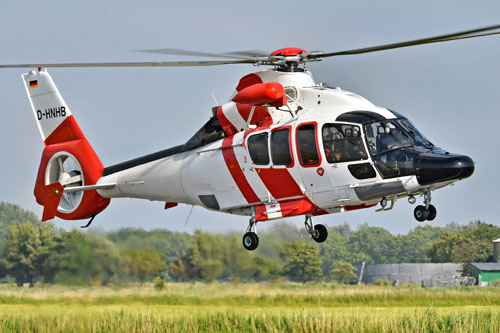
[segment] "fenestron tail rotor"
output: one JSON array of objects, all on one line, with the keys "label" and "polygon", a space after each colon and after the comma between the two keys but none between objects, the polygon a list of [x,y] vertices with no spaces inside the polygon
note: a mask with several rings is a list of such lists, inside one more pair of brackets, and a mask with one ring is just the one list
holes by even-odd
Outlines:
[{"label": "fenestron tail rotor", "polygon": [[500,33],[500,25],[494,25],[460,32],[441,35],[408,41],[334,52],[321,52],[319,51],[308,53],[304,50],[296,48],[286,48],[275,51],[269,54],[262,51],[254,50],[229,52],[223,53],[215,53],[199,51],[193,51],[170,48],[146,50],[139,50],[143,52],[161,54],[218,58],[222,60],[178,61],[119,62],[98,62],[76,63],[46,63],[14,64],[0,65],[0,68],[22,68],[51,67],[177,67],[210,66],[237,64],[272,65],[284,69],[288,68],[292,69],[303,63],[315,61],[320,61],[325,58],[340,56],[361,54],[420,45],[496,35]]},{"label": "fenestron tail rotor", "polygon": [[[82,169],[75,157],[68,153],[64,152],[61,152],[56,154],[49,160],[46,171],[45,184],[48,185],[59,182],[65,189],[84,185],[83,180]],[[65,191],[62,196],[61,200],[59,204],[58,210],[64,213],[69,213],[75,210],[79,205],[82,199],[83,192],[67,192]]]}]

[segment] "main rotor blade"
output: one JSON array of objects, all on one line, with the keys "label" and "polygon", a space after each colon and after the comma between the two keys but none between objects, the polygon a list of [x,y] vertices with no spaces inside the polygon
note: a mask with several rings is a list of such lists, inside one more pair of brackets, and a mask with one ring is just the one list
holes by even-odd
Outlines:
[{"label": "main rotor blade", "polygon": [[228,58],[241,59],[249,59],[253,57],[246,55],[244,56],[231,53],[215,54],[217,53],[204,52],[187,50],[168,48],[163,49],[155,49],[141,50],[137,50],[137,52],[151,53],[160,54],[177,55],[192,56],[199,56],[219,58],[228,59]]},{"label": "main rotor blade", "polygon": [[420,45],[433,43],[444,42],[455,40],[470,38],[481,37],[491,35],[500,34],[500,31],[483,34],[478,33],[483,32],[500,29],[500,24],[492,26],[476,29],[455,33],[420,39],[410,41],[388,44],[364,48],[328,53],[324,53],[312,54],[307,57],[310,59],[322,58],[345,55],[351,55],[368,53],[386,50]]},{"label": "main rotor blade", "polygon": [[211,66],[229,64],[252,64],[257,62],[257,60],[249,59],[242,59],[240,60],[232,60],[210,61],[188,61],[166,62],[113,62],[91,63],[59,63],[45,64],[41,63],[23,64],[0,65],[0,68],[31,68],[44,67],[48,68],[50,67],[54,68],[69,67],[171,67],[194,66]]},{"label": "main rotor blade", "polygon": [[261,58],[265,57],[265,58],[269,57],[270,52],[266,52],[261,50],[246,50],[242,51],[236,51],[224,53],[225,54],[233,56],[241,56],[253,58],[257,58],[255,57]]}]

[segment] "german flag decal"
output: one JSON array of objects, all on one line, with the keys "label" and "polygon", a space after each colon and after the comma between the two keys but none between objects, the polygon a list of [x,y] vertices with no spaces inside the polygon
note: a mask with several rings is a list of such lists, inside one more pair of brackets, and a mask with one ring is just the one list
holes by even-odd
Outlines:
[{"label": "german flag decal", "polygon": [[30,88],[36,88],[38,87],[38,83],[37,80],[33,80],[35,81],[31,81],[29,82]]}]

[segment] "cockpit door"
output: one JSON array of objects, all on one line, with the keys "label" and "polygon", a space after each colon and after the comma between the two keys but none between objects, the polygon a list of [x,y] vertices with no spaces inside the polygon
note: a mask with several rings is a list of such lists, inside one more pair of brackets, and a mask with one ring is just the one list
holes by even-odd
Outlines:
[{"label": "cockpit door", "polygon": [[301,177],[306,191],[306,195],[310,198],[313,203],[320,207],[330,207],[332,202],[331,198],[337,194],[329,178],[325,171],[324,162],[319,147],[319,139],[318,125],[316,122],[302,123],[297,127],[295,132],[297,159]]},{"label": "cockpit door", "polygon": [[363,142],[361,129],[359,125],[344,123],[324,123],[321,129],[322,148],[325,155],[325,160],[324,167],[327,175],[335,189],[335,193],[333,197],[333,204],[339,206],[349,205],[358,199],[351,185],[375,181],[376,174],[371,165]]}]

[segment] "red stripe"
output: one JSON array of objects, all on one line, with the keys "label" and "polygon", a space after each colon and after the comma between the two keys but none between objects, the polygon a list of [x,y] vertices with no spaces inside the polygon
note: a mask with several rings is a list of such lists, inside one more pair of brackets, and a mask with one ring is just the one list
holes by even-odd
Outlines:
[{"label": "red stripe", "polygon": [[267,168],[265,169],[257,169],[258,174],[266,187],[272,195],[272,196],[277,199],[298,196],[302,196],[303,194],[300,188],[292,177],[287,169],[281,169]]},{"label": "red stripe", "polygon": [[64,120],[46,139],[44,142],[46,146],[55,144],[60,143],[82,139],[86,139],[72,114]]},{"label": "red stripe", "polygon": [[[269,126],[273,124],[273,120],[272,117],[265,107],[260,106],[256,106],[250,122],[251,125],[264,126]],[[246,121],[248,121],[252,106],[245,104],[236,104],[238,112],[242,118]]]},{"label": "red stripe", "polygon": [[305,214],[309,214],[315,211],[317,208],[309,199],[305,198],[288,200],[280,202],[281,211],[283,217],[288,216],[292,216]]},{"label": "red stripe", "polygon": [[[308,214],[317,215],[328,214],[326,211],[322,210],[315,205],[307,198],[301,198],[299,199],[295,199],[287,200],[279,202],[280,207],[279,211],[282,217],[294,216]],[[255,205],[255,221],[261,221],[268,220],[269,216],[267,213],[267,209],[266,205]]]},{"label": "red stripe", "polygon": [[172,208],[178,206],[178,203],[176,202],[166,202],[165,205],[164,209],[167,209]]},{"label": "red stripe", "polygon": [[[243,196],[244,196],[248,203],[260,202],[260,200],[251,187],[246,178],[240,166],[234,153],[234,149],[231,147],[232,145],[233,137],[228,137],[223,140],[222,147],[222,151],[224,159],[230,173],[237,185]],[[232,148],[224,148],[226,147],[230,147]]]},{"label": "red stripe", "polygon": [[314,216],[318,216],[323,215],[330,214],[329,212],[319,208],[319,206],[315,211],[311,213]]},{"label": "red stripe", "polygon": [[256,205],[255,208],[255,214],[254,219],[257,221],[261,221],[266,220],[268,219],[268,215],[266,213],[266,206],[264,205]]},{"label": "red stripe", "polygon": [[217,120],[218,118],[220,124],[224,131],[228,136],[230,136],[238,132],[238,131],[235,127],[225,116],[222,110],[222,106],[220,106],[217,110]]},{"label": "red stripe", "polygon": [[[373,204],[363,204],[357,205],[345,206],[343,207],[345,211],[349,211],[361,209],[373,207],[377,205],[377,203]],[[335,207],[338,208],[342,208],[340,207]]]},{"label": "red stripe", "polygon": [[253,129],[249,129],[244,132],[244,139],[243,144],[245,148],[247,147],[246,142],[247,142],[246,140],[249,134],[260,131],[262,131],[266,130],[270,128],[270,126],[261,126],[263,127],[258,127]]}]

